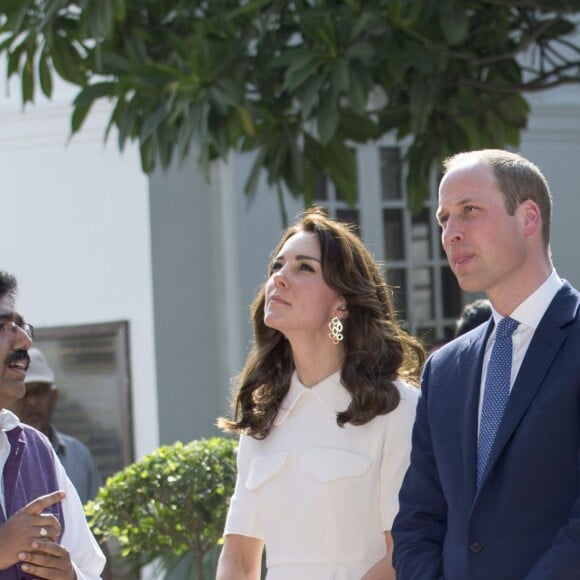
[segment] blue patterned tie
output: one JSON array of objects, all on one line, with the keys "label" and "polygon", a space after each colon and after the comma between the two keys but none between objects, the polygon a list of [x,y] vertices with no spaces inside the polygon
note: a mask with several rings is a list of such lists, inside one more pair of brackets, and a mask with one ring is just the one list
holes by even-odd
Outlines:
[{"label": "blue patterned tie", "polygon": [[497,430],[500,423],[509,397],[512,359],[512,334],[520,323],[506,316],[498,324],[490,358],[488,364],[480,423],[477,458],[477,483],[479,487],[494,441]]}]

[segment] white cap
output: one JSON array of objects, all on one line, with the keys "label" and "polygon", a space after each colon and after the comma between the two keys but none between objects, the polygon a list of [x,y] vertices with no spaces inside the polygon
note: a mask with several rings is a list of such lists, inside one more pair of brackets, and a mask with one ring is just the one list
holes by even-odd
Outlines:
[{"label": "white cap", "polygon": [[32,347],[28,351],[30,362],[26,375],[25,383],[48,383],[53,384],[55,381],[55,376],[42,352],[37,348]]}]

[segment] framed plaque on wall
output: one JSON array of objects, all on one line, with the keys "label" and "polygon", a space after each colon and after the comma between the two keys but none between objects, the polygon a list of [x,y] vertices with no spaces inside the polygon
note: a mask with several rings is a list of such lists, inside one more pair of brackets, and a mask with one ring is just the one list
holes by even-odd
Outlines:
[{"label": "framed plaque on wall", "polygon": [[134,460],[133,446],[129,346],[129,325],[127,321],[70,326],[35,328],[34,345],[42,350],[55,374],[55,379],[60,391],[59,397],[52,422],[58,430],[80,439],[91,450],[104,479],[123,468]]}]

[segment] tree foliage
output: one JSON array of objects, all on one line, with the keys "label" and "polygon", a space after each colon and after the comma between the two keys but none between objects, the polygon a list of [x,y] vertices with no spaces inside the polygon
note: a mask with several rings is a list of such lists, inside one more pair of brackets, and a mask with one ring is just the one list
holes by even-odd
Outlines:
[{"label": "tree foliage", "polygon": [[150,173],[159,162],[164,167],[188,155],[193,138],[200,144],[203,166],[234,151],[254,151],[255,161],[245,192],[253,194],[260,173],[265,170],[269,184],[283,186],[294,195],[311,200],[319,173],[329,176],[346,200],[355,199],[356,169],[352,145],[367,142],[390,132],[407,143],[407,186],[411,207],[418,210],[427,191],[428,177],[433,164],[452,152],[472,147],[517,145],[529,113],[526,93],[579,81],[579,50],[571,39],[580,0],[44,0],[3,0],[0,9],[0,51],[7,55],[8,75],[21,77],[23,103],[33,102],[37,87],[50,98],[55,74],[80,87],[72,116],[72,133],[79,131],[95,100],[108,99],[114,105],[106,134],[116,126],[120,149],[129,141],[139,142],[143,170]]},{"label": "tree foliage", "polygon": [[147,563],[161,556],[190,554],[193,561],[197,579],[202,579],[202,565],[205,557],[221,540],[230,497],[233,493],[236,475],[236,458],[237,440],[217,438],[195,440],[187,444],[178,442],[170,446],[163,446],[109,478],[94,500],[85,506],[89,524],[96,535],[106,540],[111,536],[117,539],[122,549],[122,555],[139,564]]}]

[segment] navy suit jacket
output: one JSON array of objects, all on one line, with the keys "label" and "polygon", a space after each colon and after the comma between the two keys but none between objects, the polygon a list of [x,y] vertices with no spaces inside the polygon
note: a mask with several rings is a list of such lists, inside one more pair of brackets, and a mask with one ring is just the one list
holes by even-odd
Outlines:
[{"label": "navy suit jacket", "polygon": [[553,300],[535,332],[515,381],[480,487],[476,488],[476,457],[480,385],[485,345],[493,326],[493,319],[436,351],[425,365],[413,436],[411,463],[400,493],[400,510],[393,525],[394,561],[398,580],[578,580],[580,576],[580,320],[579,316],[580,294],[566,282]]}]

